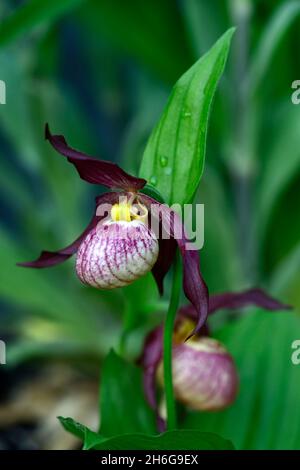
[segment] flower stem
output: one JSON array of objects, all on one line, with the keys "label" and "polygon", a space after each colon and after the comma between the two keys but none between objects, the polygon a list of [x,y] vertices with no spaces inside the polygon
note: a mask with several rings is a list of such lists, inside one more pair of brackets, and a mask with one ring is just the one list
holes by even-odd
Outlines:
[{"label": "flower stem", "polygon": [[176,429],[177,424],[176,413],[176,407],[172,379],[172,343],[175,318],[179,303],[181,286],[181,266],[179,260],[178,252],[175,259],[173,271],[173,278],[170,302],[165,323],[163,342],[163,355],[164,377],[165,394],[167,417],[167,429],[169,430]]}]

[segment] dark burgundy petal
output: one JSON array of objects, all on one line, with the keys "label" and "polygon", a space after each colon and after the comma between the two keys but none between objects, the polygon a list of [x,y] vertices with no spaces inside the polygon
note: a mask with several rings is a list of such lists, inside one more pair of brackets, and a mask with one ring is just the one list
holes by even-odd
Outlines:
[{"label": "dark burgundy petal", "polygon": [[44,268],[54,266],[62,263],[68,259],[76,252],[78,248],[77,241],[74,242],[74,243],[63,249],[55,252],[47,251],[42,251],[39,257],[35,260],[27,262],[20,262],[16,265],[22,267],[39,268]]},{"label": "dark burgundy petal", "polygon": [[156,382],[155,378],[156,370],[160,361],[162,360],[163,352],[163,326],[161,325],[156,328],[149,333],[146,337],[142,354],[138,361],[139,365],[143,366],[144,376],[144,388],[146,397],[150,405],[153,409],[157,409],[156,396]]},{"label": "dark burgundy petal", "polygon": [[[177,319],[176,321],[179,323],[185,318],[191,319],[192,321],[196,322],[198,317],[197,312],[191,303],[187,305],[183,306],[178,310]],[[198,333],[198,336],[210,336],[210,330],[208,326],[207,321],[201,328]],[[175,324],[175,328],[176,330],[176,326]]]},{"label": "dark burgundy petal", "polygon": [[172,238],[168,240],[166,239],[159,239],[159,253],[158,258],[152,270],[153,275],[157,284],[159,292],[162,296],[163,292],[163,281],[165,276],[169,270],[173,262],[177,247],[176,241]]},{"label": "dark burgundy petal", "polygon": [[17,263],[18,266],[36,268],[41,268],[50,267],[61,263],[65,261],[73,255],[77,250],[81,242],[86,236],[89,232],[98,222],[99,218],[94,215],[91,221],[88,226],[84,231],[73,243],[62,249],[53,252],[49,251],[42,251],[39,257],[35,261]]},{"label": "dark burgundy petal", "polygon": [[206,322],[208,311],[208,289],[201,275],[199,263],[199,256],[197,251],[186,251],[183,245],[180,249],[182,254],[184,267],[183,272],[184,275],[183,280],[183,285],[186,296],[190,300],[197,312],[198,317],[196,326],[187,339],[199,332]]},{"label": "dark burgundy petal", "polygon": [[210,296],[209,301],[209,315],[220,309],[226,308],[227,309],[235,309],[244,307],[249,306],[257,306],[269,310],[283,310],[290,309],[291,307],[278,301],[270,296],[262,290],[257,288],[258,289],[251,289],[246,291],[235,293],[227,292]]},{"label": "dark burgundy petal", "polygon": [[188,304],[183,306],[178,310],[178,317],[188,318],[192,320],[196,321],[197,317],[197,313],[195,309],[192,304]]},{"label": "dark burgundy petal", "polygon": [[[65,261],[73,255],[78,249],[82,241],[86,236],[105,215],[101,216],[94,214],[88,226],[78,238],[72,243],[66,247],[62,249],[53,252],[49,251],[42,251],[40,256],[34,261],[17,263],[18,266],[36,268],[41,268],[50,267],[61,263]],[[120,193],[113,192],[111,193],[107,193],[103,195],[96,198],[96,204],[97,208],[102,204],[113,204],[119,199]]]},{"label": "dark burgundy petal", "polygon": [[117,164],[110,162],[97,159],[69,147],[65,139],[62,135],[52,135],[49,128],[48,124],[45,125],[45,137],[58,152],[67,158],[70,163],[74,164],[81,178],[90,183],[103,185],[110,188],[122,189],[126,191],[136,191],[141,189],[146,185],[146,180],[134,177],[128,174],[120,168]]},{"label": "dark burgundy petal", "polygon": [[[234,293],[230,292],[222,293],[209,296],[209,315],[221,309],[236,309],[248,306],[257,306],[265,309],[274,311],[290,309],[291,307],[278,301],[270,296],[262,290],[257,288],[258,289],[251,289],[246,291]],[[197,317],[197,312],[191,303],[180,308],[178,312],[178,318],[183,317],[196,321]],[[201,328],[201,334],[205,335],[209,334],[208,330]],[[204,327],[207,328],[207,323]]]},{"label": "dark burgundy petal", "polygon": [[159,202],[148,196],[141,194],[140,197],[154,216],[160,219],[162,225],[165,232],[169,232],[170,236],[176,240],[182,256],[183,264],[183,286],[185,294],[192,304],[197,312],[197,323],[195,329],[187,339],[198,332],[206,321],[208,313],[208,290],[200,272],[199,257],[198,251],[194,250],[188,250],[186,246],[188,240],[186,236],[184,227],[178,214],[172,210],[166,205]]},{"label": "dark burgundy petal", "polygon": [[155,222],[155,227],[152,227],[151,213],[149,213],[148,223],[150,228],[154,231],[159,241],[159,253],[158,258],[152,270],[152,273],[156,282],[160,294],[163,295],[163,283],[165,276],[168,272],[173,262],[174,258],[177,248],[177,244],[174,238],[164,237],[165,233],[159,218],[157,219],[158,225]]},{"label": "dark burgundy petal", "polygon": [[159,415],[158,409],[159,407],[156,395],[156,374],[158,366],[163,357],[163,326],[159,326],[151,331],[146,338],[142,354],[138,361],[139,365],[141,365],[143,369],[143,385],[146,398],[149,404],[156,413],[157,423],[159,431],[162,432],[165,430],[165,422]]}]

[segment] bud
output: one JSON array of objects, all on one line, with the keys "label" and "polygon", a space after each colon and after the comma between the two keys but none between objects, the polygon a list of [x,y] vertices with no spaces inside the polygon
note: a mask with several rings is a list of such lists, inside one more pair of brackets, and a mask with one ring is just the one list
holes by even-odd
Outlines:
[{"label": "bud", "polygon": [[128,285],[151,270],[157,260],[159,248],[158,241],[155,235],[147,226],[145,222],[147,217],[146,209],[143,206],[144,211],[139,211],[142,215],[138,215],[136,210],[129,204],[125,203],[117,204],[112,207],[110,220],[97,226],[91,230],[81,244],[78,250],[76,264],[76,271],[78,276],[83,283],[102,289],[111,289]]},{"label": "bud", "polygon": [[[187,342],[174,344],[173,349],[173,361],[172,363],[174,392],[177,399],[193,409],[210,411],[223,409],[231,404],[234,400],[237,394],[238,388],[238,378],[236,368],[232,358],[221,343],[209,337],[198,337]],[[157,373],[158,382],[163,385],[163,367],[161,362],[158,368]]]}]

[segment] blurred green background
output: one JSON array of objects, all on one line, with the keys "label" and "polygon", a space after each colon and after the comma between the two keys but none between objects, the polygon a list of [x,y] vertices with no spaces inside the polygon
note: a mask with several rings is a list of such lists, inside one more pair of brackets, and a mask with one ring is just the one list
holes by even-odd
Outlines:
[{"label": "blurred green background", "polygon": [[291,342],[300,338],[300,269],[299,209],[300,189],[300,107],[291,103],[291,83],[300,77],[299,37],[300,5],[299,1],[195,0],[27,0],[4,0],[0,7],[0,79],[6,82],[6,105],[0,105],[1,202],[0,253],[0,338],[7,342],[7,365],[1,365],[0,448],[71,448],[77,445],[61,431],[55,419],[56,414],[71,415],[91,426],[96,422],[97,383],[101,359],[111,346],[117,347],[128,309],[136,311],[134,323],[124,327],[132,329],[127,354],[132,358],[138,354],[144,334],[163,317],[168,297],[159,300],[151,275],[128,288],[109,292],[101,292],[82,286],[74,274],[74,259],[50,270],[27,270],[15,267],[17,261],[34,259],[42,249],[56,250],[74,240],[88,222],[94,208],[94,197],[102,190],[80,180],[73,167],[52,150],[43,138],[44,123],[49,122],[52,132],[64,134],[71,145],[93,155],[120,163],[124,169],[137,174],[147,139],[165,104],[173,84],[231,25],[237,26],[227,66],[213,105],[207,143],[206,167],[196,200],[205,204],[205,245],[202,251],[202,270],[211,292],[240,289],[259,284],[295,307],[293,313],[273,314],[253,311],[241,319],[225,313],[214,320],[215,330],[236,358],[241,373],[241,389],[239,401],[225,413],[205,415],[193,414],[188,415],[188,426],[216,432],[231,439],[238,448],[300,448],[300,368],[291,363]]}]

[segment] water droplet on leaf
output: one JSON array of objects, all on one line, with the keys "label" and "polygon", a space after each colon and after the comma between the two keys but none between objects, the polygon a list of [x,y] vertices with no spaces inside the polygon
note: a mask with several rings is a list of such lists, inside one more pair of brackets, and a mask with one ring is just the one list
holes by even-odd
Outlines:
[{"label": "water droplet on leaf", "polygon": [[154,174],[152,177],[151,175],[150,181],[150,185],[151,183],[154,187],[157,183],[157,178]]},{"label": "water droplet on leaf", "polygon": [[188,107],[184,107],[183,109],[182,116],[185,118],[190,118],[192,114],[189,108]]},{"label": "water droplet on leaf", "polygon": [[170,167],[166,167],[165,170],[165,174],[168,176],[172,174],[172,168]]},{"label": "water droplet on leaf", "polygon": [[168,163],[168,157],[164,156],[161,156],[160,159],[160,163],[162,167],[166,167]]}]

